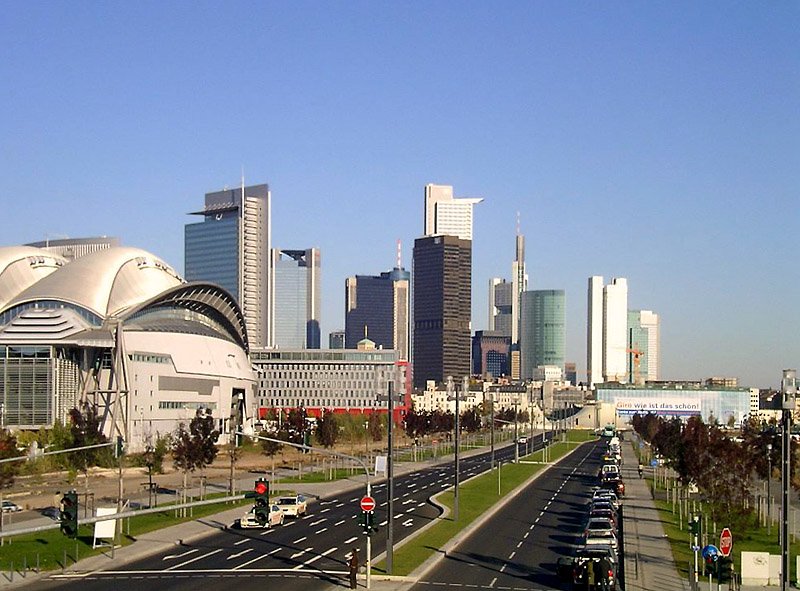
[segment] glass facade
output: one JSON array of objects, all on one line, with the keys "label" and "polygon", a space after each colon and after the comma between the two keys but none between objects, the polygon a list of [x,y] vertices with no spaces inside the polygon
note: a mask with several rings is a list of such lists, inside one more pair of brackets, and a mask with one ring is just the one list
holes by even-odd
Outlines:
[{"label": "glass facade", "polygon": [[561,290],[537,290],[522,292],[521,326],[521,347],[522,379],[533,379],[536,368],[544,365],[557,366],[563,370],[565,362],[566,328],[565,292]]},{"label": "glass facade", "polygon": [[213,216],[208,216],[201,222],[185,225],[185,276],[187,281],[200,281],[214,283],[231,293],[240,302],[239,285],[239,220],[236,212],[224,212]]},{"label": "glass facade", "polygon": [[50,347],[27,347],[1,346],[0,350],[2,369],[0,377],[0,427],[10,426],[36,428],[41,425],[52,425],[54,416],[52,403],[53,399],[53,355]]}]

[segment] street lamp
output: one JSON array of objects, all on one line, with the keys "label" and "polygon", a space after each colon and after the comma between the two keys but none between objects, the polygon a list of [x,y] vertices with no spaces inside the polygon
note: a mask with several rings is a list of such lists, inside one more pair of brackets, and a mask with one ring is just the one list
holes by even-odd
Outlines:
[{"label": "street lamp", "polygon": [[792,415],[795,405],[795,397],[797,392],[796,381],[796,370],[792,369],[783,370],[782,389],[782,459],[783,463],[782,476],[781,551],[782,558],[781,565],[781,591],[789,591],[789,543],[788,536],[789,532],[788,525],[789,494],[791,473],[791,433]]},{"label": "street lamp", "polygon": [[514,397],[514,439],[515,459],[515,463],[519,463],[519,454],[518,431],[518,408],[519,394],[515,392]]},{"label": "street lamp", "polygon": [[771,467],[771,458],[772,444],[768,443],[766,447],[767,451],[767,460],[768,464],[767,479],[767,517],[768,535],[771,535],[771,498],[770,489]]}]

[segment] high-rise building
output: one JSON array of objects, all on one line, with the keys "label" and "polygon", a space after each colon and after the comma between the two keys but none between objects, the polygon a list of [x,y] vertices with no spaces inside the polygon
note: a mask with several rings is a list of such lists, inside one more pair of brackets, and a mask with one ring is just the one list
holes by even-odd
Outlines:
[{"label": "high-rise building", "polygon": [[120,240],[115,237],[110,237],[102,236],[101,237],[75,238],[49,239],[43,241],[31,243],[25,245],[40,248],[49,252],[60,256],[69,261],[94,252],[120,246]]},{"label": "high-rise building", "polygon": [[272,346],[271,287],[271,198],[268,184],[245,186],[205,194],[205,208],[191,214],[203,216],[203,221],[185,225],[185,278],[189,281],[203,281],[215,283],[230,292],[238,302],[244,314],[248,337],[251,347]]},{"label": "high-rise building", "polygon": [[320,251],[316,248],[301,250],[276,249],[272,251],[274,306],[273,304],[274,332],[274,345],[279,348],[320,349]]},{"label": "high-rise building", "polygon": [[512,347],[516,349],[519,348],[520,337],[521,305],[522,294],[527,290],[528,279],[525,267],[524,236],[520,233],[519,222],[519,215],[518,213],[517,226],[517,232],[515,246],[515,259],[512,264],[512,322],[511,331]]},{"label": "high-rise building", "polygon": [[441,384],[449,375],[457,379],[470,374],[471,270],[471,241],[448,235],[438,235],[416,239],[413,254],[413,383],[415,388],[424,388],[428,379]]},{"label": "high-rise building", "polygon": [[565,362],[566,326],[565,292],[561,290],[535,290],[523,292],[522,297],[521,330],[520,328],[521,374],[522,379],[534,379],[537,366],[557,366],[563,371]]},{"label": "high-rise building", "polygon": [[659,381],[660,331],[659,315],[649,310],[628,310],[628,347],[627,356],[629,382],[642,384],[647,381]]},{"label": "high-rise building", "polygon": [[513,298],[513,283],[509,283],[505,279],[495,278],[491,278],[489,284],[489,313],[488,330],[497,332],[511,339],[512,335]]},{"label": "high-rise building", "polygon": [[627,280],[623,278],[613,278],[610,284],[604,286],[602,276],[589,277],[587,337],[587,378],[591,385],[601,382],[625,382],[627,378],[627,305],[628,295]]},{"label": "high-rise building", "polygon": [[345,330],[336,330],[329,333],[329,349],[345,349]]},{"label": "high-rise building", "polygon": [[476,332],[472,339],[472,364],[473,374],[494,378],[510,375],[510,337],[498,331],[485,330]]},{"label": "high-rise building", "polygon": [[453,198],[453,186],[429,184],[425,187],[425,207],[424,236],[445,235],[456,236],[465,240],[472,240],[473,216],[473,206],[483,201],[483,198]]},{"label": "high-rise building", "polygon": [[407,360],[409,352],[409,304],[410,272],[398,266],[391,271],[384,272],[377,276],[357,275],[346,279],[345,302],[346,311],[345,344],[347,349],[355,349],[359,341],[366,337],[375,342],[377,348],[395,349],[400,360]]}]

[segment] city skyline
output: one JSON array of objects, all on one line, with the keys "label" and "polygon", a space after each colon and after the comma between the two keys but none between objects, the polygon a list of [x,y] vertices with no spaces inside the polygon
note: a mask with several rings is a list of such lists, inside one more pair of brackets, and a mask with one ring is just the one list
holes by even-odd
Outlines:
[{"label": "city skyline", "polygon": [[[567,360],[577,362],[579,376],[586,375],[586,277],[626,277],[631,287],[628,309],[657,311],[661,321],[660,372],[662,379],[701,379],[712,376],[738,377],[741,385],[778,388],[782,371],[800,360],[800,322],[793,305],[800,295],[793,241],[799,185],[797,97],[800,44],[794,32],[800,13],[797,3],[734,6],[624,3],[615,6],[509,4],[464,7],[453,2],[396,6],[246,5],[232,2],[223,6],[37,5],[13,1],[0,28],[6,40],[0,74],[12,83],[0,100],[4,112],[0,192],[7,210],[0,223],[5,245],[107,234],[157,255],[184,275],[183,229],[205,193],[268,182],[272,195],[273,244],[318,247],[326,260],[321,272],[321,337],[344,326],[344,282],[347,276],[377,274],[392,267],[398,238],[409,261],[413,242],[421,233],[421,190],[427,183],[454,186],[459,195],[483,197],[473,219],[472,332],[486,328],[487,280],[508,276],[518,211],[532,289],[566,290]],[[236,29],[242,44],[209,32]]]}]

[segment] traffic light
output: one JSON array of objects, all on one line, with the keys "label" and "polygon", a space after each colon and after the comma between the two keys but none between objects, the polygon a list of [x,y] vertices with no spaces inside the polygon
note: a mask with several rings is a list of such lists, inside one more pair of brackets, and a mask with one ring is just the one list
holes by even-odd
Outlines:
[{"label": "traffic light", "polygon": [[60,525],[60,529],[63,534],[70,538],[76,538],[78,531],[78,497],[76,492],[74,490],[66,492],[61,500],[59,517]]},{"label": "traffic light", "polygon": [[700,522],[700,518],[697,514],[689,521],[690,529],[691,533],[696,536],[700,535],[701,527]]},{"label": "traffic light", "polygon": [[362,511],[359,522],[359,525],[361,525],[364,531],[368,535],[377,530],[375,526],[375,520],[374,511]]},{"label": "traffic light", "polygon": [[714,555],[710,555],[705,558],[705,576],[711,576],[717,579],[718,575],[718,557],[715,553]]},{"label": "traffic light", "polygon": [[256,519],[262,526],[268,523],[269,517],[269,482],[264,479],[260,479],[255,482],[254,493],[255,503],[254,510]]},{"label": "traffic light", "polygon": [[117,436],[114,448],[114,458],[120,458],[124,454],[125,448],[125,442],[123,436]]},{"label": "traffic light", "polygon": [[733,562],[731,558],[727,557],[720,557],[717,563],[718,565],[718,582],[723,583],[730,582],[732,577]]}]

